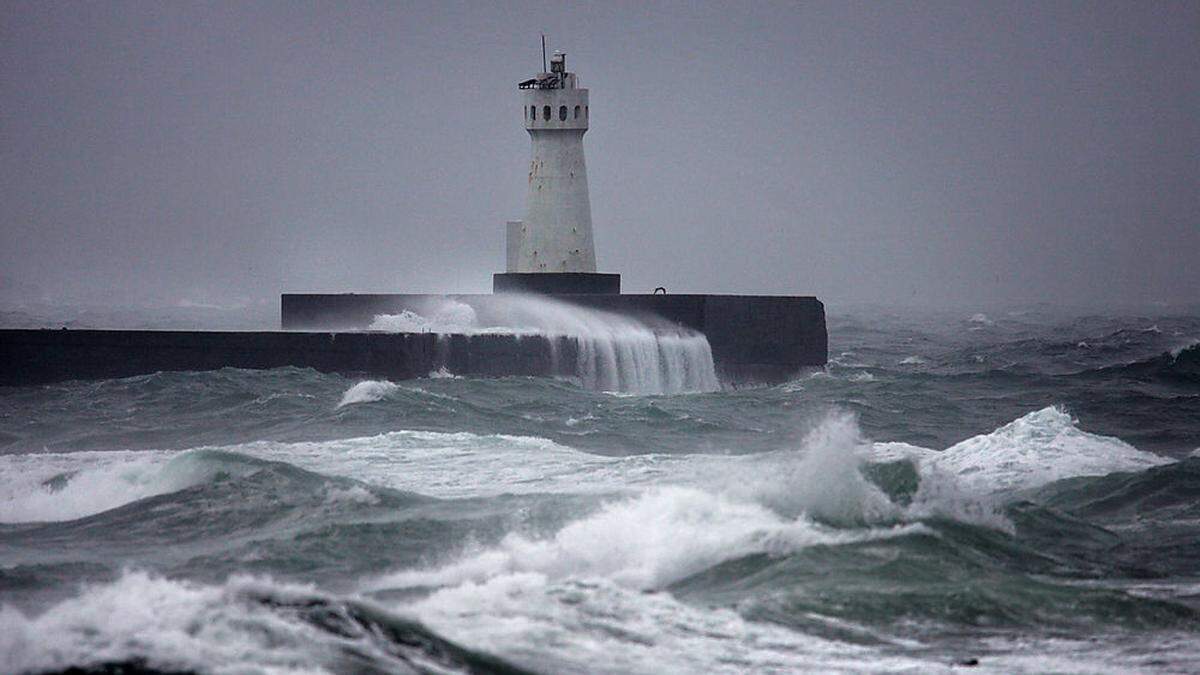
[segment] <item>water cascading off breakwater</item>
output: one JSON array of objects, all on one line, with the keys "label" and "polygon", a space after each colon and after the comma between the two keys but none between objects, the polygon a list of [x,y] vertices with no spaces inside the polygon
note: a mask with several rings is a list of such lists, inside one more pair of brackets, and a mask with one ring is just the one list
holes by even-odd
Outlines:
[{"label": "water cascading off breakwater", "polygon": [[[646,394],[714,391],[720,388],[709,343],[704,335],[677,325],[652,325],[651,320],[642,320],[610,312],[580,307],[543,297],[513,295],[494,300],[485,307],[475,307],[454,299],[440,298],[415,311],[377,315],[369,328],[373,331],[435,333],[440,336],[459,335],[534,335],[549,338],[553,347],[559,338],[574,341],[574,365],[555,363],[554,371],[573,372],[584,387],[598,390]],[[562,356],[553,351],[556,360]]]}]

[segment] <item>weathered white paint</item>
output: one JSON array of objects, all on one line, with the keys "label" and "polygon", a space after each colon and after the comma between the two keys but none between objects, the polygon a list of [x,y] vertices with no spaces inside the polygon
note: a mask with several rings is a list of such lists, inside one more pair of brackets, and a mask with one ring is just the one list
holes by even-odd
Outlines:
[{"label": "weathered white paint", "polygon": [[517,272],[520,249],[521,242],[523,238],[523,221],[507,221],[506,226],[506,272]]},{"label": "weathered white paint", "polygon": [[[560,89],[523,89],[523,114],[526,129],[532,138],[532,153],[529,175],[526,217],[519,227],[508,226],[507,250],[516,251],[515,268],[511,255],[506,268],[510,272],[596,272],[596,266],[586,168],[582,139],[588,128],[588,90],[579,88],[575,73],[559,72],[561,83]],[[555,69],[561,68],[561,59],[555,54]]]}]

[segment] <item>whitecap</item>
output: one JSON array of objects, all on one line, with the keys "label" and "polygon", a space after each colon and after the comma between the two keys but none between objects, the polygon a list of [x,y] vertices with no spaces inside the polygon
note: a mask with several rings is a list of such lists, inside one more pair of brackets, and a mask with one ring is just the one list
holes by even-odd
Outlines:
[{"label": "whitecap", "polygon": [[[135,663],[151,670],[227,673],[283,673],[298,674],[334,673],[363,668],[383,672],[457,672],[453,652],[420,625],[401,616],[393,617],[361,600],[350,601],[318,591],[313,585],[285,584],[262,578],[235,576],[219,586],[166,578],[140,571],[127,571],[114,582],[85,586],[78,595],[58,603],[35,617],[9,606],[0,606],[0,648],[6,672],[57,672],[78,668],[89,671],[107,664]],[[371,623],[377,621],[403,632],[412,630],[415,640],[386,634]],[[322,608],[319,620],[307,614],[313,606]]]},{"label": "whitecap", "polygon": [[725,493],[768,506],[776,512],[790,516],[802,515],[845,525],[894,521],[901,513],[881,490],[862,475],[860,468],[873,449],[863,437],[855,416],[849,412],[834,411],[821,418],[803,439],[798,448],[742,458],[740,462],[726,466],[714,463],[710,469],[719,473],[712,481]]},{"label": "whitecap", "polygon": [[105,452],[43,453],[0,456],[0,522],[38,522],[71,520],[109,510],[144,498],[176,491],[210,480],[215,474],[228,468],[189,453],[182,454],[162,451],[114,451]]},{"label": "whitecap", "polygon": [[984,313],[976,313],[969,318],[969,322],[978,326],[990,326],[994,325],[994,321]]},{"label": "whitecap", "polygon": [[[498,655],[537,672],[646,673],[854,672],[869,662],[875,670],[922,672],[938,666],[913,657],[883,652],[876,648],[822,637],[765,622],[746,620],[732,608],[690,605],[667,593],[639,591],[605,579],[561,581],[536,572],[513,572],[441,589],[411,607],[423,623],[443,634],[451,635],[471,646]],[[886,644],[894,641],[865,627],[862,632]]]},{"label": "whitecap", "polygon": [[782,516],[761,504],[720,495],[696,488],[671,486],[649,489],[637,495],[610,502],[596,512],[569,524],[549,538],[536,538],[510,532],[497,546],[469,552],[454,562],[427,569],[397,571],[366,584],[373,589],[436,587],[482,581],[513,572],[533,572],[555,580],[601,578],[632,588],[660,588],[724,561],[755,553],[786,554],[807,546],[840,544],[900,536],[926,530],[921,525],[900,525],[870,529],[842,530],[823,526],[802,515],[792,518]]},{"label": "whitecap", "polygon": [[1178,359],[1184,352],[1200,346],[1200,339],[1191,339],[1171,349],[1170,354],[1174,359]]},{"label": "whitecap", "polygon": [[1173,460],[1139,450],[1119,439],[1085,432],[1077,428],[1077,421],[1060,408],[1051,406],[1030,413],[991,432],[967,439],[927,459],[940,469],[975,487],[977,492],[1033,488],[1066,478],[1081,476],[1096,476],[1125,471],[1137,471],[1169,463]]},{"label": "whitecap", "polygon": [[398,385],[388,381],[366,380],[357,383],[348,389],[343,395],[337,407],[340,408],[348,405],[380,401],[399,389]]}]

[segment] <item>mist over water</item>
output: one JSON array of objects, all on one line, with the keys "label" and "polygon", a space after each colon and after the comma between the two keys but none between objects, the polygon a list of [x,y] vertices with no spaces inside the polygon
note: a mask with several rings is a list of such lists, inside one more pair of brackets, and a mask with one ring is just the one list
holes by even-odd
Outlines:
[{"label": "mist over water", "polygon": [[[833,362],[779,386],[680,394],[614,393],[581,377],[474,379],[441,372],[413,381],[362,380],[298,369],[165,373],[115,380],[0,390],[0,651],[11,671],[40,673],[124,663],[171,672],[388,672],[544,672],[949,671],[968,661],[984,672],[1194,670],[1200,666],[1200,529],[1200,426],[1200,317],[1066,315],[1030,310],[928,314],[836,313],[829,316]],[[558,334],[610,342],[621,379],[621,340],[657,335],[661,327],[635,322],[604,333],[579,314],[518,301],[499,317],[451,304],[378,320],[373,329]]]}]

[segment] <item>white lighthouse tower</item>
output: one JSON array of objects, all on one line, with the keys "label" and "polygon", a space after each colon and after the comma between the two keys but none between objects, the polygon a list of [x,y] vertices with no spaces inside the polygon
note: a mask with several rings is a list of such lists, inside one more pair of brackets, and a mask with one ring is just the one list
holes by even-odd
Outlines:
[{"label": "white lighthouse tower", "polygon": [[619,293],[619,274],[597,274],[586,166],[582,141],[589,125],[590,110],[587,89],[580,88],[577,75],[566,70],[565,54],[556,51],[550,59],[549,70],[521,83],[524,125],[532,140],[532,152],[528,176],[527,210],[524,221],[509,221],[506,233],[506,274],[494,275],[494,290],[552,293]]}]

